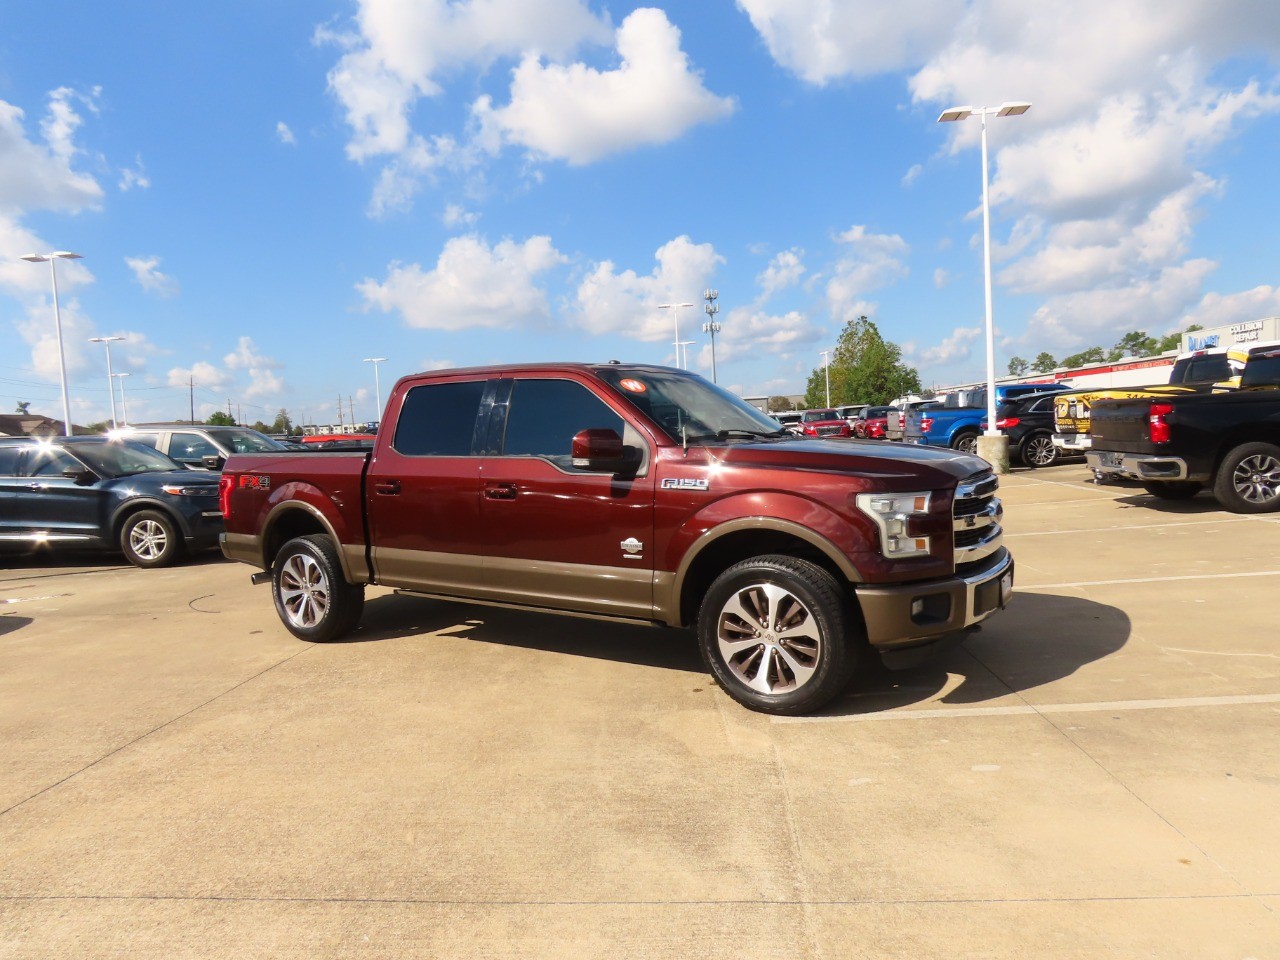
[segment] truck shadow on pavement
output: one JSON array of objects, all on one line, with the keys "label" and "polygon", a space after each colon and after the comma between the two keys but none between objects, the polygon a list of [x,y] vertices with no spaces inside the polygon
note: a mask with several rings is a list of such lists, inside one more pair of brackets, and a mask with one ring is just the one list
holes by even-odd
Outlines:
[{"label": "truck shadow on pavement", "polygon": [[27,617],[15,615],[0,615],[0,637],[3,637],[20,629],[31,624],[33,620]]},{"label": "truck shadow on pavement", "polygon": [[1115,502],[1119,505],[1130,508],[1140,508],[1173,515],[1187,515],[1191,516],[1217,513],[1228,517],[1228,512],[1223,509],[1211,495],[1202,492],[1193,498],[1182,500],[1167,500],[1144,493],[1136,493],[1131,496],[1117,498]]},{"label": "truck shadow on pavement", "polygon": [[962,640],[938,650],[906,651],[889,657],[885,666],[872,659],[871,667],[856,678],[848,694],[822,713],[826,715],[868,714],[929,701],[947,705],[974,704],[997,700],[1061,680],[1123,648],[1131,634],[1131,621],[1121,609],[1078,597],[1028,592],[1017,594],[1008,608]]}]

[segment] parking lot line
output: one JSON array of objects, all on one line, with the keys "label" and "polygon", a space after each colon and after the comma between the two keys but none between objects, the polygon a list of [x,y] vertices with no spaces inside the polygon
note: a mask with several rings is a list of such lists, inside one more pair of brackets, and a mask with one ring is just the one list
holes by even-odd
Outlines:
[{"label": "parking lot line", "polygon": [[[1252,517],[1224,517],[1211,520],[1128,525],[1122,529],[1129,530],[1148,529],[1170,527],[1187,527],[1201,525],[1211,525],[1225,523],[1246,522],[1256,519]],[[1062,530],[1029,531],[1018,533],[1005,533],[1005,539],[1017,537],[1060,535],[1064,534],[1097,533],[1103,530],[1116,529],[1113,527],[1093,527]]]},{"label": "parking lot line", "polygon": [[1020,585],[1016,589],[1021,591],[1057,589],[1071,587],[1106,586],[1129,584],[1158,583],[1179,581],[1225,579],[1236,579],[1246,577],[1280,576],[1280,571],[1257,571],[1249,572],[1218,574],[1182,575],[1159,577],[1069,582],[1052,584]]},{"label": "parking lot line", "polygon": [[1257,694],[1208,697],[1193,697],[1035,705],[1027,704],[996,707],[965,707],[888,711],[838,716],[771,717],[774,724],[804,723],[872,722],[973,717],[983,717],[1169,709],[1280,703],[1280,694]]}]

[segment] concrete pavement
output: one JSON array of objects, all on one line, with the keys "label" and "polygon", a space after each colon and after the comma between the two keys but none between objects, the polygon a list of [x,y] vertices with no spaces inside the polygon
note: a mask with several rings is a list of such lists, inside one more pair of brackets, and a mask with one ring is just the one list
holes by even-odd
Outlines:
[{"label": "concrete pavement", "polygon": [[783,719],[748,713],[714,688],[687,634],[403,598],[374,590],[354,641],[315,647],[295,640],[278,624],[267,588],[248,585],[248,568],[215,560],[158,572],[81,562],[0,569],[0,957],[568,957],[582,958],[1105,957],[1267,958],[1280,956],[1280,638],[1276,623],[1280,518],[1240,518],[1206,499],[1164,504],[1131,487],[1095,487],[1079,465],[1003,477],[1007,532],[1020,575],[1014,604],[961,646],[898,672],[868,674],[823,717]]}]

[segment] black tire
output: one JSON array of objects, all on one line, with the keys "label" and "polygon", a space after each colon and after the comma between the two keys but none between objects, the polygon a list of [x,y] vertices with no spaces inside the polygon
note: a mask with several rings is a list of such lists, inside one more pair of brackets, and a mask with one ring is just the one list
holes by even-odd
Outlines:
[{"label": "black tire", "polygon": [[364,599],[364,585],[352,585],[345,580],[336,548],[327,535],[309,535],[290,540],[282,547],[273,564],[272,589],[275,606],[282,623],[297,638],[312,642],[326,642],[340,638],[355,628],[362,614]]},{"label": "black tire", "polygon": [[1024,438],[1019,446],[1019,457],[1025,466],[1034,469],[1052,466],[1059,459],[1059,450],[1053,443],[1051,434],[1038,432],[1030,434]]},{"label": "black tire", "polygon": [[962,452],[976,455],[978,434],[973,431],[962,431],[952,438],[950,446],[954,449],[958,450]]},{"label": "black tire", "polygon": [[143,568],[155,568],[169,566],[177,562],[184,552],[184,542],[178,526],[172,518],[161,510],[141,510],[129,516],[122,526],[120,536],[120,549],[131,564]]},{"label": "black tire", "polygon": [[1183,500],[1190,499],[1197,495],[1204,487],[1202,483],[1195,481],[1168,481],[1164,482],[1149,482],[1143,484],[1145,491],[1152,496],[1166,500]]},{"label": "black tire", "polygon": [[712,584],[702,602],[697,627],[700,650],[708,669],[728,695],[750,709],[770,714],[793,715],[808,713],[824,706],[846,689],[857,666],[865,639],[858,631],[846,596],[831,573],[807,561],[784,555],[766,555],[745,560],[727,569]]},{"label": "black tire", "polygon": [[1219,503],[1230,512],[1249,514],[1280,511],[1280,447],[1270,443],[1250,442],[1236,447],[1229,451],[1219,466],[1212,491]]}]

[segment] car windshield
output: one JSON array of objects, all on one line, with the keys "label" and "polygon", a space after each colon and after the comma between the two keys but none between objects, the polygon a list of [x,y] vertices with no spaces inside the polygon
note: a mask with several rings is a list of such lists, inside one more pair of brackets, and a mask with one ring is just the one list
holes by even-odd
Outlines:
[{"label": "car windshield", "polygon": [[865,418],[869,419],[886,417],[891,412],[896,409],[892,407],[870,407],[865,412]]},{"label": "car windshield", "polygon": [[802,419],[807,423],[841,419],[834,409],[822,409],[820,410],[812,410],[804,412]]},{"label": "car windshield", "polygon": [[112,440],[107,442],[70,444],[67,448],[99,474],[109,479],[145,473],[177,471],[185,470],[182,465],[147,445],[132,440]]},{"label": "car windshield", "polygon": [[278,451],[288,449],[283,444],[256,431],[245,429],[222,429],[214,431],[210,431],[211,435],[235,453],[252,453]]},{"label": "car windshield", "polygon": [[790,439],[794,436],[776,421],[738,397],[696,375],[685,372],[650,369],[635,370],[611,365],[595,369],[597,373],[626,402],[660,426],[673,441],[687,443],[765,438]]}]

